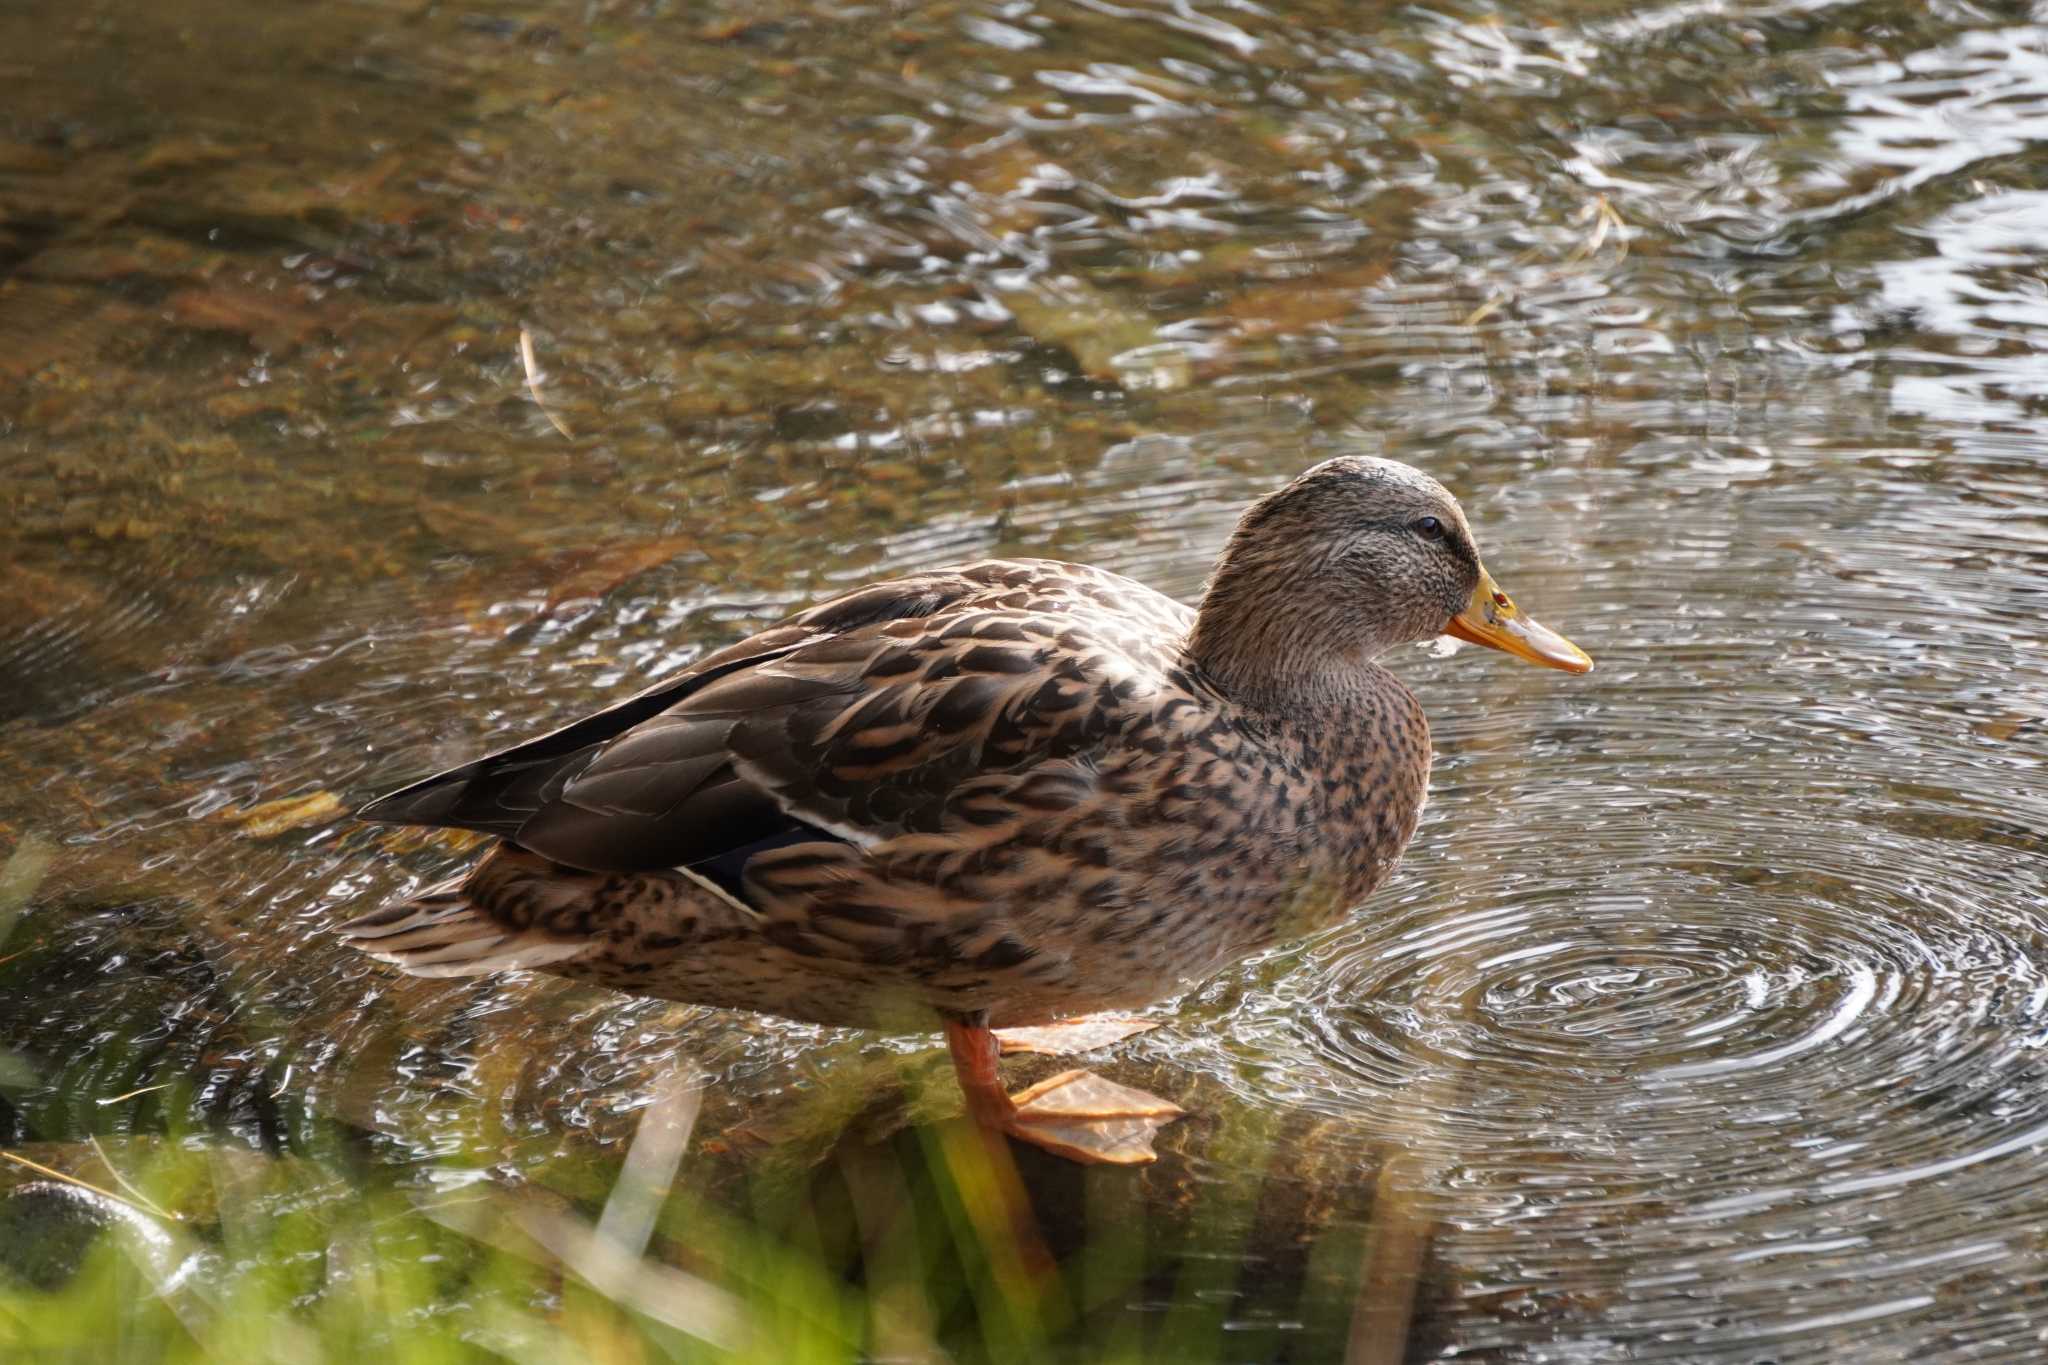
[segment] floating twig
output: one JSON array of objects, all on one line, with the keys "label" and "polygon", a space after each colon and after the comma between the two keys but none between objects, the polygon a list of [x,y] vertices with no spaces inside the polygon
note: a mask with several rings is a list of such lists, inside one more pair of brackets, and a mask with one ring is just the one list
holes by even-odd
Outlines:
[{"label": "floating twig", "polygon": [[133,1184],[115,1165],[102,1147],[96,1135],[88,1135],[88,1142],[107,1170],[139,1206],[167,1221],[177,1221],[177,1215],[163,1209]]},{"label": "floating twig", "polygon": [[565,439],[573,439],[572,433],[563,421],[550,407],[541,389],[541,384],[544,377],[538,365],[533,339],[530,330],[522,326],[520,333],[520,352],[528,391],[536,404],[552,426]]},{"label": "floating twig", "polygon": [[95,1101],[98,1105],[103,1106],[115,1104],[149,1093],[169,1088],[175,1082],[167,1082],[144,1087],[112,1097],[101,1098]]},{"label": "floating twig", "polygon": [[55,1169],[15,1153],[0,1150],[0,1157],[52,1179],[81,1188],[142,1213],[161,1218],[170,1218],[168,1214],[152,1205],[146,1206],[80,1178]]}]

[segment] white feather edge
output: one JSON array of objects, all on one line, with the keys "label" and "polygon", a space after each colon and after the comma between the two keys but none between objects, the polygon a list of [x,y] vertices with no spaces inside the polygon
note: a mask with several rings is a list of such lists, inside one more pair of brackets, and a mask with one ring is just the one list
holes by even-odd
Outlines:
[{"label": "white feather edge", "polygon": [[792,802],[769,775],[761,771],[758,766],[735,755],[730,760],[736,774],[770,796],[784,813],[792,818],[817,827],[865,851],[883,841],[883,836],[821,816]]},{"label": "white feather edge", "polygon": [[687,867],[678,866],[671,870],[691,883],[701,890],[737,910],[750,919],[757,920],[762,918],[760,911],[746,904],[709,879]]},{"label": "white feather edge", "polygon": [[438,909],[418,904],[411,913],[359,929],[344,928],[344,936],[363,953],[424,978],[448,978],[530,969],[580,956],[595,946],[591,940],[567,940],[532,931],[509,932],[480,912],[466,905]]}]

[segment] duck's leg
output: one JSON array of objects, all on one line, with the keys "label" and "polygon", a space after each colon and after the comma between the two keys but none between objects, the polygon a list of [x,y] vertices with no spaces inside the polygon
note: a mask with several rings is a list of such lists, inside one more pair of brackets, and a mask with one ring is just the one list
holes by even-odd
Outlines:
[{"label": "duck's leg", "polygon": [[994,1034],[983,1025],[950,1019],[945,1022],[945,1034],[970,1114],[979,1124],[1082,1163],[1141,1164],[1157,1159],[1150,1142],[1158,1129],[1185,1113],[1178,1106],[1145,1092],[1118,1085],[1080,1069],[1061,1073],[1012,1096],[1003,1090],[997,1070],[998,1045]]}]

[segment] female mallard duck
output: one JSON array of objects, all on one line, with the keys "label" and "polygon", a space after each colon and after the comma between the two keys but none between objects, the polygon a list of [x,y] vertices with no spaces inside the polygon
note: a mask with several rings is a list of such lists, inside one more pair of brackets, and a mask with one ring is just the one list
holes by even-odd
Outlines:
[{"label": "female mallard duck", "polygon": [[998,1084],[991,1030],[1160,1000],[1253,952],[1332,922],[1383,882],[1416,827],[1430,765],[1429,727],[1414,696],[1375,659],[1393,646],[1448,634],[1569,672],[1593,666],[1573,644],[1521,614],[1483,569],[1458,503],[1437,482],[1398,462],[1346,456],[1314,467],[1246,511],[1196,612],[1116,573],[1048,560],[986,561],[859,588],[802,612],[595,716],[372,801],[362,819],[478,830],[502,839],[469,873],[344,926],[357,947],[418,974],[445,977],[529,968],[646,995],[854,1027],[940,1018],[972,1113],[984,1124],[1081,1160],[1150,1160],[1149,1132],[1179,1112],[1163,1101],[1075,1071],[1012,1098]]}]

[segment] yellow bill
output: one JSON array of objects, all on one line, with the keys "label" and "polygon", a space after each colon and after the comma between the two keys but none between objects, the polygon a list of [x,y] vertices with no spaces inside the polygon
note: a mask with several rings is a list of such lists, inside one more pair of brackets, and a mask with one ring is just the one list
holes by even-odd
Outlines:
[{"label": "yellow bill", "polygon": [[1467,607],[1451,620],[1445,633],[1461,640],[1500,650],[1533,663],[1577,673],[1587,673],[1594,667],[1592,659],[1565,637],[1521,614],[1514,603],[1482,568],[1479,582]]}]

